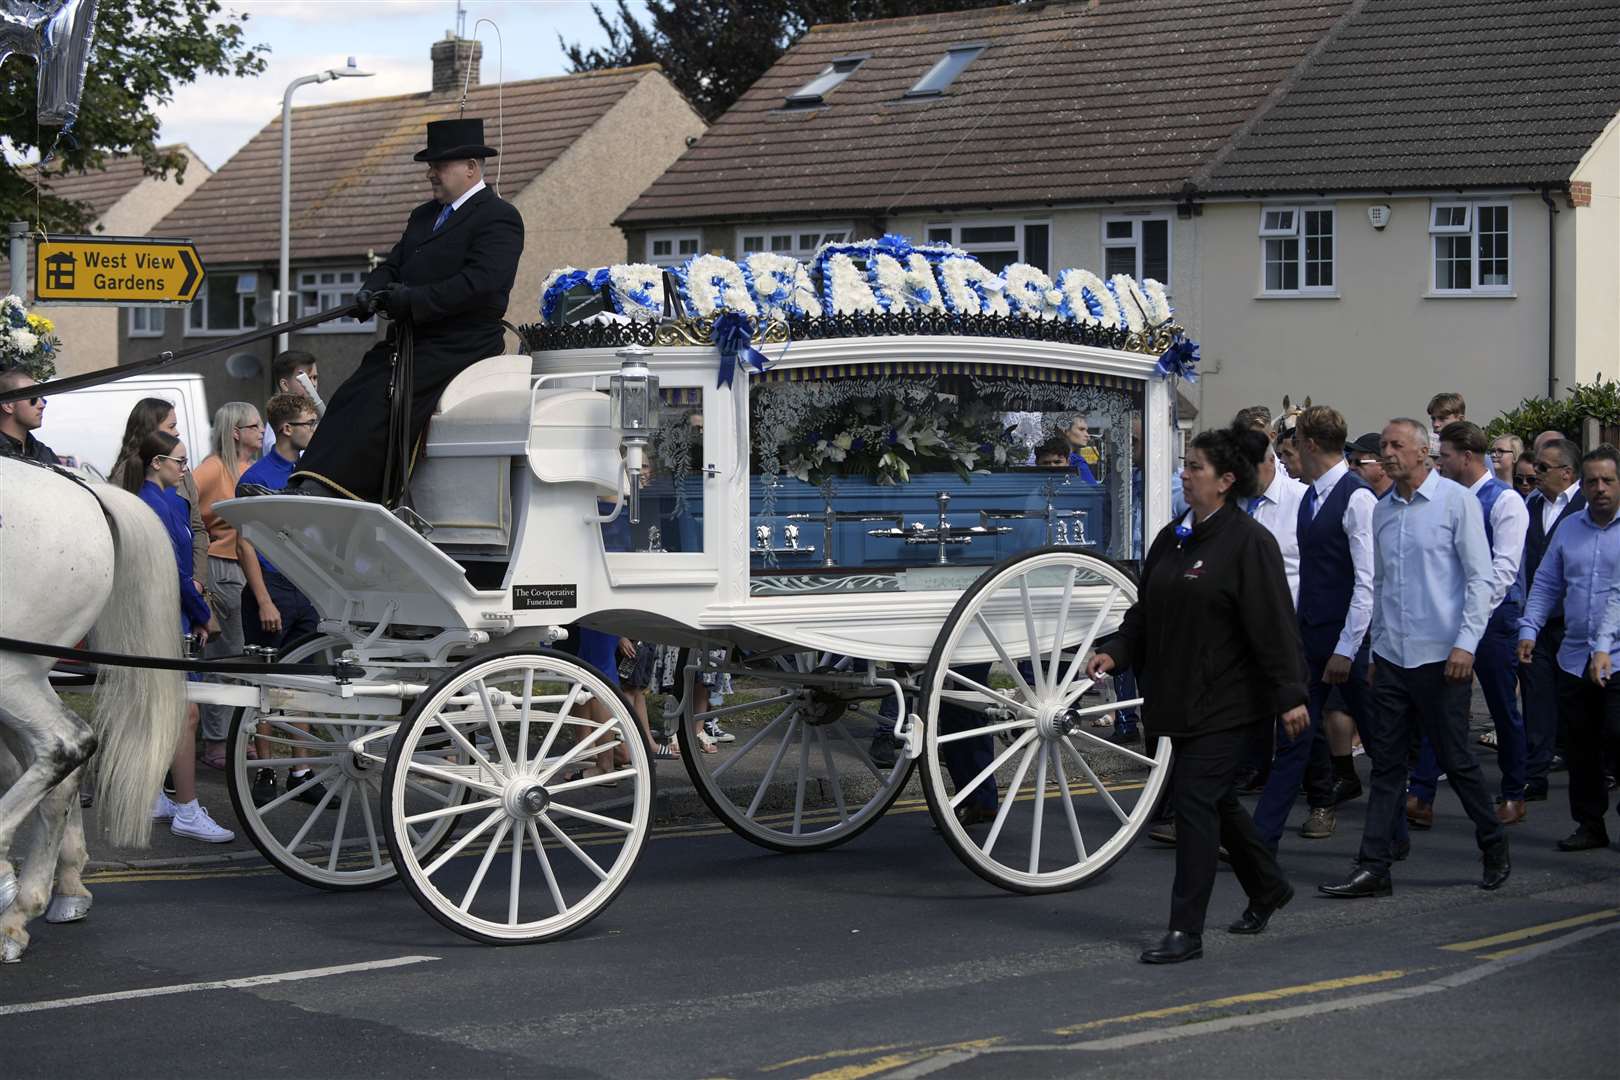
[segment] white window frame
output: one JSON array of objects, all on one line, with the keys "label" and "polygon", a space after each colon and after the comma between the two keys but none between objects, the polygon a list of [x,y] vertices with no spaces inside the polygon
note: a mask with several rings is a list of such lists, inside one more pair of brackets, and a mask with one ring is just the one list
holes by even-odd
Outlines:
[{"label": "white window frame", "polygon": [[[288,308],[296,313],[294,317],[300,317],[339,306],[345,293],[351,297],[360,287],[369,272],[363,267],[353,266],[294,268],[292,275],[294,301]],[[329,321],[297,332],[300,334],[361,333],[375,333],[378,325],[375,315],[363,321],[347,316]],[[349,274],[350,280],[346,282],[336,281],[324,284],[318,280],[322,274],[332,274],[336,279]],[[316,292],[317,300],[315,306],[306,310],[304,300],[307,292]],[[312,276],[315,280],[307,283]]]},{"label": "white window frame", "polygon": [[[140,305],[127,308],[128,337],[133,338],[153,338],[162,337],[166,331],[166,321],[167,307]],[[148,326],[142,327],[137,325],[139,315],[146,315]],[[154,329],[150,324],[154,316],[158,324]]]},{"label": "white window frame", "polygon": [[[848,242],[852,237],[853,225],[847,222],[831,223],[785,223],[760,226],[738,227],[734,238],[736,258],[740,261],[752,254],[763,253],[783,254],[803,261],[810,260],[830,232],[842,233],[842,238],[836,242]],[[791,243],[785,247],[774,245],[774,239],[785,235]],[[749,239],[758,239],[762,245],[752,250],[746,250]],[[806,235],[814,235],[815,243],[806,246],[802,242]]]},{"label": "white window frame", "polygon": [[[1259,284],[1261,297],[1335,297],[1339,295],[1339,273],[1337,263],[1339,249],[1337,228],[1339,219],[1336,203],[1302,203],[1286,205],[1265,204],[1261,205],[1257,232],[1259,239]],[[1325,285],[1308,285],[1305,221],[1307,213],[1324,211],[1331,215],[1332,230],[1328,235],[1332,248],[1329,264],[1333,283]],[[1272,288],[1267,283],[1268,245],[1271,241],[1296,240],[1296,249],[1293,262],[1297,272],[1297,288]],[[1290,225],[1267,227],[1267,214],[1288,214]]]},{"label": "white window frame", "polygon": [[1028,226],[1045,226],[1047,230],[1047,247],[1046,260],[1049,272],[1053,265],[1053,249],[1055,234],[1051,217],[1031,217],[1027,218],[979,218],[930,221],[924,225],[923,236],[928,239],[934,230],[951,229],[951,244],[975,256],[981,251],[998,251],[1005,250],[1006,245],[1001,243],[981,243],[965,244],[960,241],[965,229],[1013,226],[1015,230],[1013,242],[1018,252],[1017,262],[1027,262],[1029,253],[1025,231]]},{"label": "white window frame", "polygon": [[[650,264],[665,267],[676,266],[684,262],[693,255],[702,253],[702,238],[700,230],[660,230],[647,232],[645,246],[645,261]],[[671,254],[667,256],[658,256],[654,254],[655,243],[668,240],[671,245]],[[683,241],[690,241],[694,247],[691,252],[681,253],[681,245]]]},{"label": "white window frame", "polygon": [[[264,325],[257,320],[252,327],[242,326],[242,306],[245,298],[252,298],[257,301],[257,286],[258,272],[254,270],[215,271],[215,276],[237,278],[237,287],[235,293],[237,304],[236,326],[229,328],[211,329],[207,327],[208,319],[208,292],[206,280],[196,299],[187,306],[183,337],[213,337],[237,335]],[[203,327],[192,326],[192,312],[201,306]],[[249,278],[251,288],[243,289],[243,278]]]},{"label": "white window frame", "polygon": [[[1512,203],[1507,199],[1481,199],[1477,200],[1435,200],[1431,202],[1428,229],[1431,238],[1428,247],[1429,281],[1429,297],[1512,296],[1514,287],[1513,260],[1516,244]],[[1483,209],[1501,209],[1507,212],[1507,284],[1480,284],[1479,225]],[[1469,287],[1460,289],[1440,287],[1438,279],[1438,238],[1466,236],[1468,240]],[[1437,225],[1437,219],[1440,209],[1458,207],[1465,209],[1463,225]]]},{"label": "white window frame", "polygon": [[[1100,225],[1103,254],[1102,265],[1107,266],[1107,248],[1134,248],[1134,268],[1131,275],[1139,281],[1143,279],[1143,231],[1138,223],[1145,221],[1164,221],[1166,226],[1166,275],[1162,282],[1168,289],[1174,265],[1174,228],[1172,215],[1166,213],[1153,212],[1140,214],[1114,214],[1103,217]],[[1118,238],[1109,239],[1108,226],[1114,223],[1131,223],[1132,233],[1130,240]]]}]

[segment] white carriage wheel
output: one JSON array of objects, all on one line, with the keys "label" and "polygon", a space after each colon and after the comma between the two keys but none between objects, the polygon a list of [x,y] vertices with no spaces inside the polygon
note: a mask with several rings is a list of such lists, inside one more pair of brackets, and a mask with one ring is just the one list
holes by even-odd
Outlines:
[{"label": "white carriage wheel", "polygon": [[[366,889],[394,880],[396,873],[381,837],[377,818],[381,804],[381,766],[349,751],[350,740],[398,722],[396,717],[331,716],[286,711],[265,715],[251,707],[236,712],[227,740],[228,788],[235,814],[254,846],[279,870],[308,885],[334,891]],[[331,662],[349,643],[332,635],[312,635],[288,646],[278,658],[284,663]],[[423,785],[415,795],[427,805],[445,805],[465,798],[465,789],[439,783]],[[251,794],[254,780],[260,768],[271,768],[279,783],[273,796],[260,805]],[[441,843],[449,829],[449,822],[419,830],[417,845],[428,850]],[[312,778],[289,788],[279,782],[294,768],[311,768]],[[270,754],[268,758],[248,758],[249,750],[257,746]]]},{"label": "white carriage wheel", "polygon": [[[1103,871],[1126,851],[1151,814],[1169,775],[1171,743],[1161,738],[1153,756],[1110,743],[1092,730],[1096,717],[1141,700],[1083,704],[1082,697],[1095,683],[1085,675],[1085,663],[1100,635],[1110,632],[1136,598],[1136,584],[1126,572],[1106,560],[1068,550],[1046,549],[1014,557],[985,572],[959,600],[936,641],[925,678],[924,787],[934,819],[955,853],[979,876],[1012,892],[1041,893],[1069,889]],[[943,758],[949,745],[982,738],[990,739],[989,761],[980,742],[975,760],[957,763],[967,777],[958,788]],[[989,815],[976,793],[996,787],[994,818],[965,826],[956,812],[971,802]],[[998,679],[989,679],[977,659],[990,654]],[[942,705],[956,714],[942,723]]]},{"label": "white carriage wheel", "polygon": [[[391,745],[384,777],[384,832],[404,883],[422,906],[443,925],[471,939],[492,945],[544,941],[576,929],[605,908],[627,881],[650,828],[653,774],[649,751],[629,707],[599,673],[571,657],[545,649],[533,648],[471,659],[447,674],[418,699]],[[471,793],[463,803],[429,811],[414,811],[406,798],[415,784],[428,780],[463,783]],[[430,855],[404,841],[411,829],[436,821],[452,821],[457,835],[443,850]],[[610,769],[579,777],[576,769]],[[629,761],[614,763],[620,747]]]},{"label": "white carriage wheel", "polygon": [[[851,839],[876,822],[904,790],[914,763],[900,752],[893,767],[880,766],[868,749],[874,732],[893,729],[894,719],[880,714],[884,698],[892,700],[892,693],[880,686],[855,695],[829,687],[794,683],[792,675],[810,673],[856,675],[864,665],[850,657],[815,651],[802,651],[753,661],[771,676],[756,680],[734,673],[734,701],[711,709],[705,699],[706,688],[699,682],[683,704],[681,752],[688,773],[703,800],[720,820],[740,836],[775,851],[792,852],[824,850]],[[717,753],[703,754],[696,732],[710,719],[730,724],[735,742],[717,744]]]}]

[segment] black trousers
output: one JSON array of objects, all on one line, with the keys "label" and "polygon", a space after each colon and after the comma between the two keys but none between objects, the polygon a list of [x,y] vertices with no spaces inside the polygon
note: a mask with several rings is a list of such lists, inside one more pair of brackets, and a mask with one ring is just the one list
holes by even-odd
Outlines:
[{"label": "black trousers", "polygon": [[1468,711],[1473,683],[1447,680],[1442,662],[1402,669],[1382,657],[1375,657],[1375,677],[1369,721],[1361,736],[1372,766],[1365,826],[1358,859],[1363,867],[1387,874],[1393,861],[1392,848],[1396,815],[1401,812],[1406,794],[1410,749],[1416,736],[1427,736],[1451,785],[1476,829],[1476,840],[1482,851],[1505,839],[1504,827],[1497,821],[1493,801],[1468,742]]},{"label": "black trousers", "polygon": [[1271,905],[1281,899],[1288,886],[1274,855],[1261,839],[1250,816],[1236,797],[1235,779],[1250,732],[1247,726],[1193,736],[1171,736],[1174,750],[1170,799],[1176,815],[1176,872],[1172,895],[1169,930],[1201,934],[1218,866],[1218,847],[1226,846],[1233,868],[1251,903]]},{"label": "black trousers", "polygon": [[1585,678],[1577,678],[1560,669],[1557,683],[1561,722],[1567,731],[1568,745],[1569,799],[1572,818],[1579,825],[1607,835],[1604,819],[1609,807],[1604,765],[1611,755],[1620,752],[1620,675],[1612,675],[1607,686],[1600,686]]},{"label": "black trousers", "polygon": [[[337,389],[309,447],[304,451],[293,477],[310,475],[349,497],[362,501],[380,501],[387,458],[390,402],[387,394],[392,374],[393,344],[383,340],[366,352],[357,371]],[[466,348],[457,348],[451,356],[440,343],[417,342],[414,352],[409,443],[413,454],[445,388],[456,375],[479,360],[503,352],[503,332],[498,323],[488,335],[473,335]]]},{"label": "black trousers", "polygon": [[1562,738],[1558,685],[1561,672],[1556,658],[1564,636],[1564,624],[1562,618],[1548,622],[1538,635],[1531,662],[1521,666],[1521,692],[1523,703],[1523,718],[1526,735],[1526,787],[1545,794],[1552,760]]}]

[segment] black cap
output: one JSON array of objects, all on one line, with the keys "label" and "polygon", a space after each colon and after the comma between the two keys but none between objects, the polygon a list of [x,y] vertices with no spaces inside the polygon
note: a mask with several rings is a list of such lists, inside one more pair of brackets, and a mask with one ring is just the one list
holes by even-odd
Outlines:
[{"label": "black cap", "polygon": [[462,118],[427,122],[427,146],[413,156],[415,161],[432,162],[471,158],[484,158],[496,156],[498,151],[484,144],[483,122],[481,118]]},{"label": "black cap", "polygon": [[1381,437],[1379,433],[1368,433],[1359,437],[1349,444],[1350,449],[1359,452],[1376,456],[1381,455]]}]

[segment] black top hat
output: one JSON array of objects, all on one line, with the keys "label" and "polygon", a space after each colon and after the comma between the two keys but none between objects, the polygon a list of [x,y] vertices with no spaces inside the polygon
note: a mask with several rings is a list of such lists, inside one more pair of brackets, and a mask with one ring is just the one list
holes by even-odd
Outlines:
[{"label": "black top hat", "polygon": [[480,117],[429,121],[426,126],[428,145],[414,155],[414,161],[431,162],[470,158],[486,158],[498,155],[497,149],[484,145],[483,121]]}]

